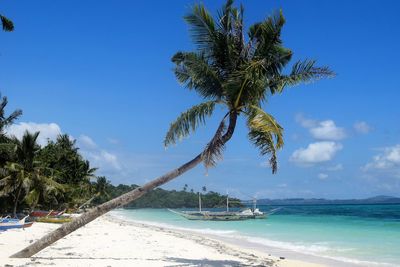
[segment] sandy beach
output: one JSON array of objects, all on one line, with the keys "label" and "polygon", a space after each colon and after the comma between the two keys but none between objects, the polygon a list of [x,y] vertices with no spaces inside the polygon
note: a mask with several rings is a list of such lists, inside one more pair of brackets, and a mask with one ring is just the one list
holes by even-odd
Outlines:
[{"label": "sandy beach", "polygon": [[246,266],[315,267],[323,265],[288,259],[281,259],[277,256],[266,254],[235,245],[198,234],[185,232],[148,225],[122,221],[109,215],[105,215],[73,233],[29,259],[12,259],[8,257],[57,227],[55,224],[36,223],[30,228],[23,230],[11,230],[0,233],[0,266],[130,266]]}]

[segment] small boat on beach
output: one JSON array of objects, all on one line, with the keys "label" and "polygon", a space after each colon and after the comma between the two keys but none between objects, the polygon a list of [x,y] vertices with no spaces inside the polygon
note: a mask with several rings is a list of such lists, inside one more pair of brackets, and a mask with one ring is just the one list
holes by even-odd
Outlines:
[{"label": "small boat on beach", "polygon": [[34,222],[25,222],[27,217],[30,215],[28,215],[20,220],[18,219],[5,218],[1,219],[0,224],[0,231],[6,231],[4,230],[14,229],[31,227],[33,223]]},{"label": "small boat on beach", "polygon": [[37,222],[48,223],[55,223],[62,224],[68,222],[69,222],[73,219],[71,217],[61,216],[48,216],[46,217],[41,217],[35,218],[36,223]]},{"label": "small boat on beach", "polygon": [[35,210],[30,213],[30,216],[35,218],[40,217],[54,216],[58,216],[62,215],[65,211],[56,211],[50,210],[52,211]]},{"label": "small boat on beach", "polygon": [[52,211],[54,210],[48,211],[37,210],[32,212],[31,211],[30,215],[34,221],[38,222],[47,223],[56,223],[60,224],[64,223],[69,222],[73,219],[71,215],[64,214],[66,210],[60,211]]}]

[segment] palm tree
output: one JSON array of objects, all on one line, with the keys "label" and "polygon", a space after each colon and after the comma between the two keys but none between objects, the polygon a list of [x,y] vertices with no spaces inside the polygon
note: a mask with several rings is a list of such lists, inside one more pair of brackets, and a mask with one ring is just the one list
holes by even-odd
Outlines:
[{"label": "palm tree", "polygon": [[25,199],[26,203],[29,205],[31,210],[32,210],[36,207],[39,202],[47,205],[45,206],[53,206],[54,204],[58,204],[57,196],[62,195],[65,190],[65,186],[57,182],[56,181],[56,174],[54,170],[40,166],[35,166],[33,176],[32,174],[32,179],[29,180],[29,185]]},{"label": "palm tree", "polygon": [[197,50],[193,52],[179,52],[174,55],[172,60],[175,65],[175,73],[178,79],[184,86],[197,92],[204,98],[205,102],[195,106],[180,115],[176,121],[172,123],[164,141],[165,147],[188,135],[204,122],[213,112],[216,105],[220,105],[227,109],[214,135],[203,151],[191,160],[181,166],[134,190],[107,202],[85,213],[81,216],[55,230],[13,256],[14,257],[29,257],[61,238],[114,208],[124,205],[140,197],[155,188],[168,182],[203,162],[207,168],[215,165],[222,155],[223,148],[232,136],[234,132],[238,116],[242,115],[246,118],[249,131],[249,138],[260,150],[261,154],[270,156],[269,161],[274,173],[277,169],[277,150],[283,146],[282,128],[271,115],[265,112],[262,107],[268,96],[282,92],[285,87],[295,85],[301,82],[308,82],[324,77],[334,75],[327,67],[315,67],[315,61],[300,61],[294,64],[291,71],[287,74],[281,73],[292,57],[292,51],[283,46],[280,34],[285,21],[281,11],[264,20],[251,26],[248,31],[248,38],[244,38],[243,17],[243,8],[234,8],[232,0],[228,0],[219,13],[217,20],[213,18],[203,5],[195,5],[191,13],[184,17],[190,28],[191,34]]},{"label": "palm tree", "polygon": [[23,192],[27,192],[29,189],[29,185],[36,170],[34,166],[34,159],[35,155],[39,149],[39,147],[36,142],[39,132],[32,134],[25,132],[25,133],[21,141],[14,137],[12,140],[15,145],[14,148],[15,162],[9,163],[5,166],[5,168],[9,174],[0,180],[1,191],[4,196],[12,193],[14,197],[14,202],[13,215],[16,216],[16,212],[19,201]]},{"label": "palm tree", "polygon": [[16,119],[18,119],[22,114],[22,110],[18,109],[11,113],[10,115],[6,116],[5,113],[5,107],[7,106],[8,102],[8,100],[6,96],[3,96],[0,101],[0,135],[4,136],[4,131],[6,127],[14,123]]},{"label": "palm tree", "polygon": [[1,98],[0,103],[0,166],[4,166],[6,162],[10,159],[10,156],[13,152],[14,145],[11,140],[7,137],[5,132],[6,128],[14,123],[22,114],[22,110],[18,109],[14,111],[9,115],[7,116],[5,113],[5,109],[8,103],[8,100],[6,96],[5,96]]},{"label": "palm tree", "polygon": [[2,25],[3,31],[10,32],[14,30],[14,25],[12,21],[6,17],[0,14],[0,18]]},{"label": "palm tree", "polygon": [[78,209],[84,208],[84,207],[89,205],[91,202],[97,198],[103,197],[107,197],[108,198],[110,196],[107,191],[109,185],[110,185],[109,181],[107,181],[106,177],[102,176],[96,178],[98,179],[94,185],[94,194],[91,198],[81,205]]},{"label": "palm tree", "polygon": [[40,199],[46,199],[55,194],[57,194],[63,190],[63,186],[54,181],[52,177],[45,175],[45,171],[35,159],[40,148],[36,141],[40,133],[38,132],[31,134],[27,130],[20,141],[16,137],[12,138],[14,146],[14,162],[8,162],[5,167],[7,175],[0,180],[0,195],[3,196],[12,194],[14,199],[13,214],[16,218],[17,206],[23,198],[32,207],[36,206]]}]

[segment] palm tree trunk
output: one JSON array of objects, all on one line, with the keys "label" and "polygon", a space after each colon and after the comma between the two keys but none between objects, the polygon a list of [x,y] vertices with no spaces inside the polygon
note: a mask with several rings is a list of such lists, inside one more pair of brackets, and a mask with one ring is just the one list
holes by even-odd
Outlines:
[{"label": "palm tree trunk", "polygon": [[[202,162],[202,152],[194,158],[178,168],[171,171],[148,183],[129,192],[96,207],[67,223],[50,233],[46,235],[34,243],[13,255],[10,257],[15,258],[26,258],[34,255],[48,246],[104,214],[116,208],[127,204],[139,198],[153,189],[170,181],[198,165],[198,164]],[[225,144],[230,139],[233,134],[236,124],[237,116],[237,112],[231,112],[229,118],[229,126],[225,134],[222,138]]]},{"label": "palm tree trunk", "polygon": [[85,206],[86,205],[90,204],[97,196],[97,194],[92,197],[87,201],[80,206],[78,207],[78,211],[79,210]]},{"label": "palm tree trunk", "polygon": [[13,209],[13,217],[16,218],[17,216],[17,210],[18,202],[22,188],[22,185],[20,185],[16,196],[15,199],[15,201]]}]

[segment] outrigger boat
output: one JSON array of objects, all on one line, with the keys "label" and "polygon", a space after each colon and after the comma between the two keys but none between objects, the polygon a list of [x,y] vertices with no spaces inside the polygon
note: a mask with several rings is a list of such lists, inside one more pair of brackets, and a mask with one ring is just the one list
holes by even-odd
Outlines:
[{"label": "outrigger boat", "polygon": [[229,198],[227,195],[226,206],[226,211],[219,212],[207,211],[202,211],[201,200],[201,196],[199,192],[199,211],[179,211],[168,209],[172,212],[178,214],[187,219],[192,220],[200,220],[223,221],[236,221],[250,219],[264,219],[268,215],[260,211],[257,207],[254,200],[254,205],[253,209],[248,209],[241,211],[229,211]]},{"label": "outrigger boat", "polygon": [[66,210],[60,211],[56,211],[50,210],[52,211],[34,211],[30,214],[34,221],[38,222],[47,223],[57,223],[61,224],[64,223],[69,222],[72,220],[71,216],[64,215]]},{"label": "outrigger boat", "polygon": [[56,223],[60,224],[68,222],[69,222],[73,219],[71,217],[61,216],[55,217],[57,216],[49,216],[45,217],[39,217],[35,219],[36,222],[49,223]]},{"label": "outrigger boat", "polygon": [[56,211],[50,210],[52,211],[35,210],[30,213],[30,216],[35,218],[40,217],[54,216],[58,216],[62,215],[65,211],[66,210],[60,211]]},{"label": "outrigger boat", "polygon": [[33,222],[25,222],[26,218],[30,216],[29,215],[20,220],[19,219],[3,218],[2,218],[0,222],[0,231],[3,231],[11,229],[26,228],[32,226]]}]

